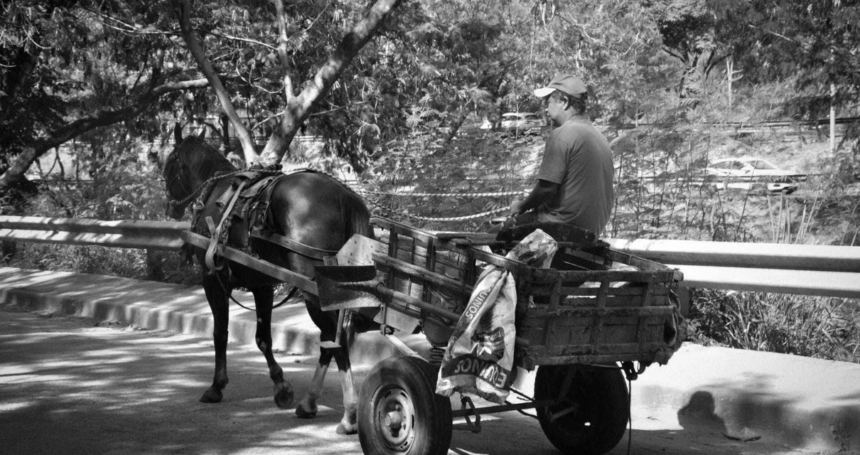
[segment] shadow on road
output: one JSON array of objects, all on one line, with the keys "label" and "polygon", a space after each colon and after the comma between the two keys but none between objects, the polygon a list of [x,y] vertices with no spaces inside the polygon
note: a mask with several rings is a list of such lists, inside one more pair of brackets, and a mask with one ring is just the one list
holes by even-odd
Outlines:
[{"label": "shadow on road", "polygon": [[[0,312],[0,442],[3,453],[18,454],[51,453],[74,454],[150,454],[273,453],[302,453],[325,454],[360,453],[357,436],[338,436],[335,431],[342,413],[336,372],[327,379],[318,417],[312,420],[300,420],[289,410],[277,410],[271,395],[272,387],[262,355],[255,350],[231,346],[229,354],[230,381],[223,403],[211,405],[197,402],[210,383],[213,366],[211,342],[198,338],[159,332],[147,332],[95,326],[91,319],[56,317],[21,312],[11,313],[6,306]],[[304,394],[313,372],[314,357],[283,356],[279,358],[298,399]]]}]

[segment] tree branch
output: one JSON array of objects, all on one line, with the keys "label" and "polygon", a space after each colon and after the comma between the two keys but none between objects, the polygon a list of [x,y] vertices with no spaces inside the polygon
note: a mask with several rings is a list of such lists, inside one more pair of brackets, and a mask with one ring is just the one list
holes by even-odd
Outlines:
[{"label": "tree branch", "polygon": [[279,30],[278,43],[277,49],[279,58],[284,76],[283,75],[284,91],[288,105],[294,96],[292,81],[290,74],[291,65],[287,53],[287,32],[283,0],[272,0],[276,7],[277,21]]},{"label": "tree branch", "polygon": [[260,162],[264,167],[278,164],[286,152],[291,141],[302,124],[309,114],[311,108],[322,99],[360,50],[366,45],[393,10],[399,6],[402,0],[378,0],[369,10],[362,20],[355,24],[350,32],[342,39],[334,53],[316,74],[311,82],[292,102],[288,102],[285,114],[279,126],[270,138],[261,154]]},{"label": "tree branch", "polygon": [[24,147],[22,152],[14,158],[8,169],[0,177],[0,189],[6,188],[13,184],[24,180],[24,174],[35,161],[51,149],[60,145],[71,139],[96,128],[110,125],[135,118],[157,101],[161,95],[174,91],[206,87],[210,83],[205,79],[184,81],[163,84],[144,93],[127,107],[108,111],[101,111],[92,116],[79,119],[50,133],[44,138],[38,139]]},{"label": "tree branch", "polygon": [[250,134],[240,119],[233,106],[231,100],[213,67],[206,58],[203,50],[190,23],[190,5],[189,0],[173,0],[177,8],[182,35],[190,51],[197,62],[200,69],[215,92],[223,111],[228,117],[236,130],[238,138],[242,146],[246,163],[253,163],[258,157]]}]

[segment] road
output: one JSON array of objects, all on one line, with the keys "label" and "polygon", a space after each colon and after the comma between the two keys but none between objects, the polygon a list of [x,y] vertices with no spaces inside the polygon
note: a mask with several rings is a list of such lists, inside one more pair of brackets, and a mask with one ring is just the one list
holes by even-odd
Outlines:
[{"label": "road", "polygon": [[[230,381],[221,404],[204,404],[196,401],[209,384],[212,371],[211,341],[199,337],[141,330],[132,327],[98,324],[92,319],[26,312],[7,306],[0,306],[0,454],[360,454],[358,436],[339,436],[335,431],[342,413],[341,396],[336,370],[328,375],[318,417],[312,420],[297,419],[292,410],[279,410],[274,406],[264,360],[254,348],[230,346],[228,357]],[[634,410],[632,454],[773,454],[796,455],[812,453],[761,440],[744,443],[723,436],[719,423],[705,418],[679,425],[677,416],[667,412]],[[514,412],[485,417],[480,435],[456,430],[449,454],[470,455],[558,454],[545,438],[536,421]],[[316,358],[279,352],[278,357],[299,399],[308,387]],[[610,454],[627,454],[627,437]],[[356,380],[360,383],[367,371],[359,367]]]}]

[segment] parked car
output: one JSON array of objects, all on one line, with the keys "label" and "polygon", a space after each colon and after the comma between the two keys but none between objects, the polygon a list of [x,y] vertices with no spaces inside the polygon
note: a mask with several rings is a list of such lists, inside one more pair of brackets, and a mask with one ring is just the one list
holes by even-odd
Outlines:
[{"label": "parked car", "polygon": [[501,128],[504,130],[509,130],[530,131],[528,130],[539,131],[545,124],[543,118],[533,113],[504,113],[501,118]]},{"label": "parked car", "polygon": [[733,158],[717,159],[710,162],[706,169],[706,173],[718,189],[734,188],[747,190],[756,187],[763,187],[772,192],[782,192],[789,194],[797,190],[800,182],[806,181],[807,175],[799,173],[794,170],[785,170],[766,160],[752,157],[743,157],[741,158]]}]

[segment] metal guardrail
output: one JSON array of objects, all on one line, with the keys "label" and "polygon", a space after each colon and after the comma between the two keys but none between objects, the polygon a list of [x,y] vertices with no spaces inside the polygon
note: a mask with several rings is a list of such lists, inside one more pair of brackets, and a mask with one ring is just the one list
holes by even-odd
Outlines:
[{"label": "metal guardrail", "polygon": [[0,239],[12,241],[77,245],[96,245],[110,247],[171,250],[177,250],[184,244],[179,233],[190,228],[190,222],[135,221],[127,220],[109,221],[69,218],[51,218],[8,216],[0,216]]},{"label": "metal guardrail", "polygon": [[[853,298],[860,298],[860,247],[842,246],[713,242],[670,240],[632,240],[606,239],[612,248],[680,269],[684,275],[683,287],[738,290]],[[84,219],[0,216],[0,239],[10,241],[150,249],[177,250],[184,244],[179,234],[191,227],[189,222],[133,221],[104,221]]]},{"label": "metal guardrail", "polygon": [[704,288],[852,298],[860,298],[860,247],[818,245],[713,242],[670,240],[628,240],[609,239],[608,242],[613,248],[678,268],[684,273],[684,280],[681,285],[690,288]]}]

